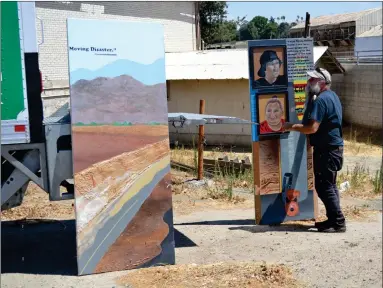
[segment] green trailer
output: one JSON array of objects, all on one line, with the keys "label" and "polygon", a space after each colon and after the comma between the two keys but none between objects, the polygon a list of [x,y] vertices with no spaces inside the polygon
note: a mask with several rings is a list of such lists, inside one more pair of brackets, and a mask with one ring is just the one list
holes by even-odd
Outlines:
[{"label": "green trailer", "polygon": [[[38,52],[39,44],[37,40],[36,25],[37,20],[34,2],[0,2],[1,16],[1,164],[1,210],[12,208],[21,204],[29,182],[33,181],[49,194],[51,201],[73,198],[73,190],[66,180],[73,178],[71,143],[70,120],[69,114],[59,119],[52,118],[44,119],[43,114],[43,108],[41,95],[42,91],[42,77],[39,69]],[[62,194],[60,187],[64,182],[70,193]]]},{"label": "green trailer", "polygon": [[34,2],[1,2],[1,113],[1,144],[12,144],[36,142],[42,140],[42,126],[41,81],[41,76],[38,67],[38,45],[36,36]]}]

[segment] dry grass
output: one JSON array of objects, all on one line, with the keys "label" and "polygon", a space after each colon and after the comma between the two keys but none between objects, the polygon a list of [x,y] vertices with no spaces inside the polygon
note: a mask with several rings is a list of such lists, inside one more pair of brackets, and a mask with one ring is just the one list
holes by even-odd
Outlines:
[{"label": "dry grass", "polygon": [[174,196],[173,199],[173,209],[177,215],[185,215],[199,210],[208,209],[227,209],[250,208],[254,207],[254,200],[252,194],[250,193],[245,197],[241,197],[233,194],[232,190],[229,189],[226,182],[214,182],[209,185],[195,186],[188,184],[187,180],[191,180],[195,178],[192,174],[175,170],[172,170],[172,191]]},{"label": "dry grass", "polygon": [[348,181],[351,187],[342,194],[351,196],[355,198],[368,199],[379,197],[381,197],[383,190],[382,174],[383,170],[381,169],[377,171],[376,175],[371,176],[368,170],[363,166],[358,164],[351,170],[346,169],[346,172],[340,173],[337,178],[337,182],[338,188],[341,183]]},{"label": "dry grass", "polygon": [[75,217],[74,200],[53,201],[49,201],[49,197],[48,194],[35,184],[30,182],[23,201],[22,205],[1,212],[1,217],[2,221],[7,220],[39,219],[56,219],[60,220],[69,219],[74,219]]},{"label": "dry grass", "polygon": [[[365,221],[371,221],[369,220],[375,221],[374,216],[383,212],[380,211],[368,209],[368,205],[359,206],[353,205],[344,205],[346,206],[341,205],[342,207],[342,211],[347,221],[356,221],[360,222]],[[286,221],[280,225],[290,225],[308,227],[314,227],[314,220],[300,220],[298,221]],[[323,221],[327,219],[325,210],[323,206],[320,208],[318,217],[315,221]]]},{"label": "dry grass", "polygon": [[342,211],[345,216],[346,220],[363,221],[371,219],[371,217],[379,213],[381,213],[381,211],[372,210],[368,209],[367,205],[362,206],[348,205],[344,207],[343,206]]},{"label": "dry grass", "polygon": [[[223,190],[227,190],[230,195],[232,188],[243,188],[252,189],[253,181],[253,175],[251,169],[244,172],[237,176],[235,176],[231,171],[222,171],[217,164],[216,174],[214,178],[216,191],[212,191],[213,194],[220,195],[226,195],[219,192]],[[197,169],[197,149],[187,149],[183,148],[176,148],[171,150],[171,158],[173,161],[185,164]],[[204,151],[204,158],[209,159],[218,160],[218,158],[222,158],[227,155],[231,161],[237,157],[240,161],[246,157],[252,158],[251,153],[239,152],[232,152],[234,151],[226,152],[222,147],[218,147],[210,151]],[[225,172],[226,176],[223,176],[224,172]]]},{"label": "dry grass", "polygon": [[382,156],[382,146],[381,131],[372,130],[361,127],[351,125],[343,128],[343,132],[345,145],[344,155],[360,156]]},{"label": "dry grass", "polygon": [[243,199],[239,199],[239,201],[231,201],[231,202],[220,199],[215,200],[210,198],[202,201],[196,200],[190,197],[185,199],[173,199],[173,210],[176,217],[193,213],[200,211],[213,210],[221,210],[244,209],[254,209],[254,200]]},{"label": "dry grass", "polygon": [[345,156],[349,155],[356,156],[375,156],[377,157],[382,156],[382,147],[380,147],[376,145],[367,144],[354,141],[344,140],[344,154]]},{"label": "dry grass", "polygon": [[[221,147],[216,147],[211,150],[204,151],[204,158],[217,160],[218,158],[222,158],[228,156],[231,160],[237,158],[241,160],[248,156],[252,160],[252,152],[235,152],[232,150],[228,150]],[[197,150],[192,148],[179,147],[171,150],[171,156],[172,160],[194,167],[196,163],[195,163],[197,155]]]},{"label": "dry grass", "polygon": [[184,195],[191,196],[195,200],[207,200],[205,199],[223,200],[235,203],[244,201],[240,197],[233,195],[233,192],[228,185],[227,181],[221,179],[217,179],[207,180],[206,184],[199,186],[195,186],[188,183],[188,180],[193,180],[194,178],[192,174],[172,169],[172,190],[174,195]]},{"label": "dry grass", "polygon": [[[359,206],[353,205],[341,205],[342,207],[342,211],[346,219],[346,221],[366,221],[371,219],[371,215],[372,216],[382,212],[380,211],[368,209],[368,205]],[[324,208],[320,209],[320,214],[318,218],[318,221],[322,221],[327,219]]]},{"label": "dry grass", "polygon": [[[343,128],[343,133],[345,145],[344,155],[361,156],[374,156],[381,157],[383,152],[382,145],[382,136],[381,131],[368,129],[353,125]],[[247,156],[252,159],[252,152],[236,151],[219,146],[214,148],[210,151],[204,151],[204,158],[217,159],[227,156],[231,159],[237,158],[242,159]],[[194,153],[193,148],[187,149],[181,146],[180,148],[172,150],[172,160],[192,166],[194,165]]]},{"label": "dry grass", "polygon": [[172,287],[173,288],[217,288],[224,287],[259,288],[268,287],[272,288],[303,287],[301,283],[295,280],[290,269],[283,265],[269,265],[257,263],[234,263],[222,263],[203,265],[198,265],[194,264],[186,265],[169,266],[155,267],[131,271],[126,275],[118,279],[117,283],[126,287],[145,288],[149,287],[154,288]]}]

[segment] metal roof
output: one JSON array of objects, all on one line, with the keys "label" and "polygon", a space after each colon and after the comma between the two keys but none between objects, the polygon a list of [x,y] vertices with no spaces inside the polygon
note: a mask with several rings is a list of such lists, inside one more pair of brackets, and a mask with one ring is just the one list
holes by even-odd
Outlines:
[{"label": "metal roof", "polygon": [[[248,67],[248,58],[247,49],[222,49],[218,50],[210,50],[174,53],[166,53],[166,80],[208,80],[212,79],[216,80],[225,79],[248,79],[249,74]],[[325,53],[328,48],[327,46],[318,46],[313,49],[314,64],[318,61],[321,56]]]},{"label": "metal roof", "polygon": [[196,79],[204,80],[213,79],[248,79],[248,63],[247,50],[242,49],[228,50],[210,50],[186,52],[174,53],[166,53],[166,76],[167,80]]},{"label": "metal roof", "polygon": [[[359,18],[368,14],[383,9],[381,8],[372,8],[374,9],[370,9],[357,12],[347,13],[341,14],[325,15],[317,17],[310,19],[310,27],[316,27],[324,25],[331,25],[349,22],[353,22],[358,20]],[[300,23],[299,23],[295,26],[291,28],[291,31],[297,30],[304,29],[306,23],[302,22]]]},{"label": "metal roof", "polygon": [[362,37],[367,37],[382,36],[382,25],[383,27],[382,23],[381,25],[378,25],[367,31],[358,36],[359,38]]},{"label": "metal roof", "polygon": [[[168,113],[168,122],[177,128],[182,128],[188,126],[195,125],[218,124],[250,124],[253,122],[236,117],[226,116],[208,115],[204,114],[186,113],[179,112],[181,113]],[[257,123],[252,123],[255,124]]]}]

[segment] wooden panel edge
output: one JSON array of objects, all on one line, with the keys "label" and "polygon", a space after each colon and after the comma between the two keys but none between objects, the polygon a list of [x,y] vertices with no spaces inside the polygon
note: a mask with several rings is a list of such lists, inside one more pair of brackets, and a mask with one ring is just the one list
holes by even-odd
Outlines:
[{"label": "wooden panel edge", "polygon": [[259,142],[253,142],[252,149],[253,153],[252,158],[253,156],[253,180],[254,178],[253,185],[254,189],[255,213],[255,221],[257,225],[261,222],[261,205],[260,184],[260,171],[259,146],[260,148]]}]

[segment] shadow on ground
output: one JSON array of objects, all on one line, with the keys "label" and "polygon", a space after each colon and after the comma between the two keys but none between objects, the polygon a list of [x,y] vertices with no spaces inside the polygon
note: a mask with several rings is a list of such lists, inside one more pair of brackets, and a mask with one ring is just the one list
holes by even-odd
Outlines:
[{"label": "shadow on ground", "polygon": [[5,221],[1,223],[1,273],[47,274],[60,275],[77,275],[76,245],[76,237],[75,220],[66,220],[62,221],[50,220],[30,220],[26,221]]},{"label": "shadow on ground", "polygon": [[246,226],[230,227],[227,229],[232,230],[241,230],[253,233],[277,232],[317,232],[317,230],[315,230],[313,225],[293,224],[284,224],[280,225],[262,225]]},{"label": "shadow on ground", "polygon": [[196,243],[186,236],[181,232],[176,229],[174,229],[174,234],[175,248],[182,248],[191,247],[195,247],[197,246]]},{"label": "shadow on ground", "polygon": [[298,232],[316,232],[316,230],[312,230],[315,226],[307,224],[289,223],[285,223],[278,225],[255,225],[254,219],[242,219],[240,220],[226,220],[204,221],[199,222],[179,223],[174,226],[182,226],[205,225],[212,225],[210,226],[221,225],[227,226],[240,225],[237,227],[229,227],[228,230],[243,230],[248,232],[257,233],[262,233],[275,231]]},{"label": "shadow on ground", "polygon": [[[65,220],[61,221],[55,220],[39,220],[2,221],[1,226],[1,273],[12,273],[35,274],[77,276],[76,237],[75,220]],[[192,247],[198,246],[193,241],[178,230],[174,229],[175,248]]]}]

